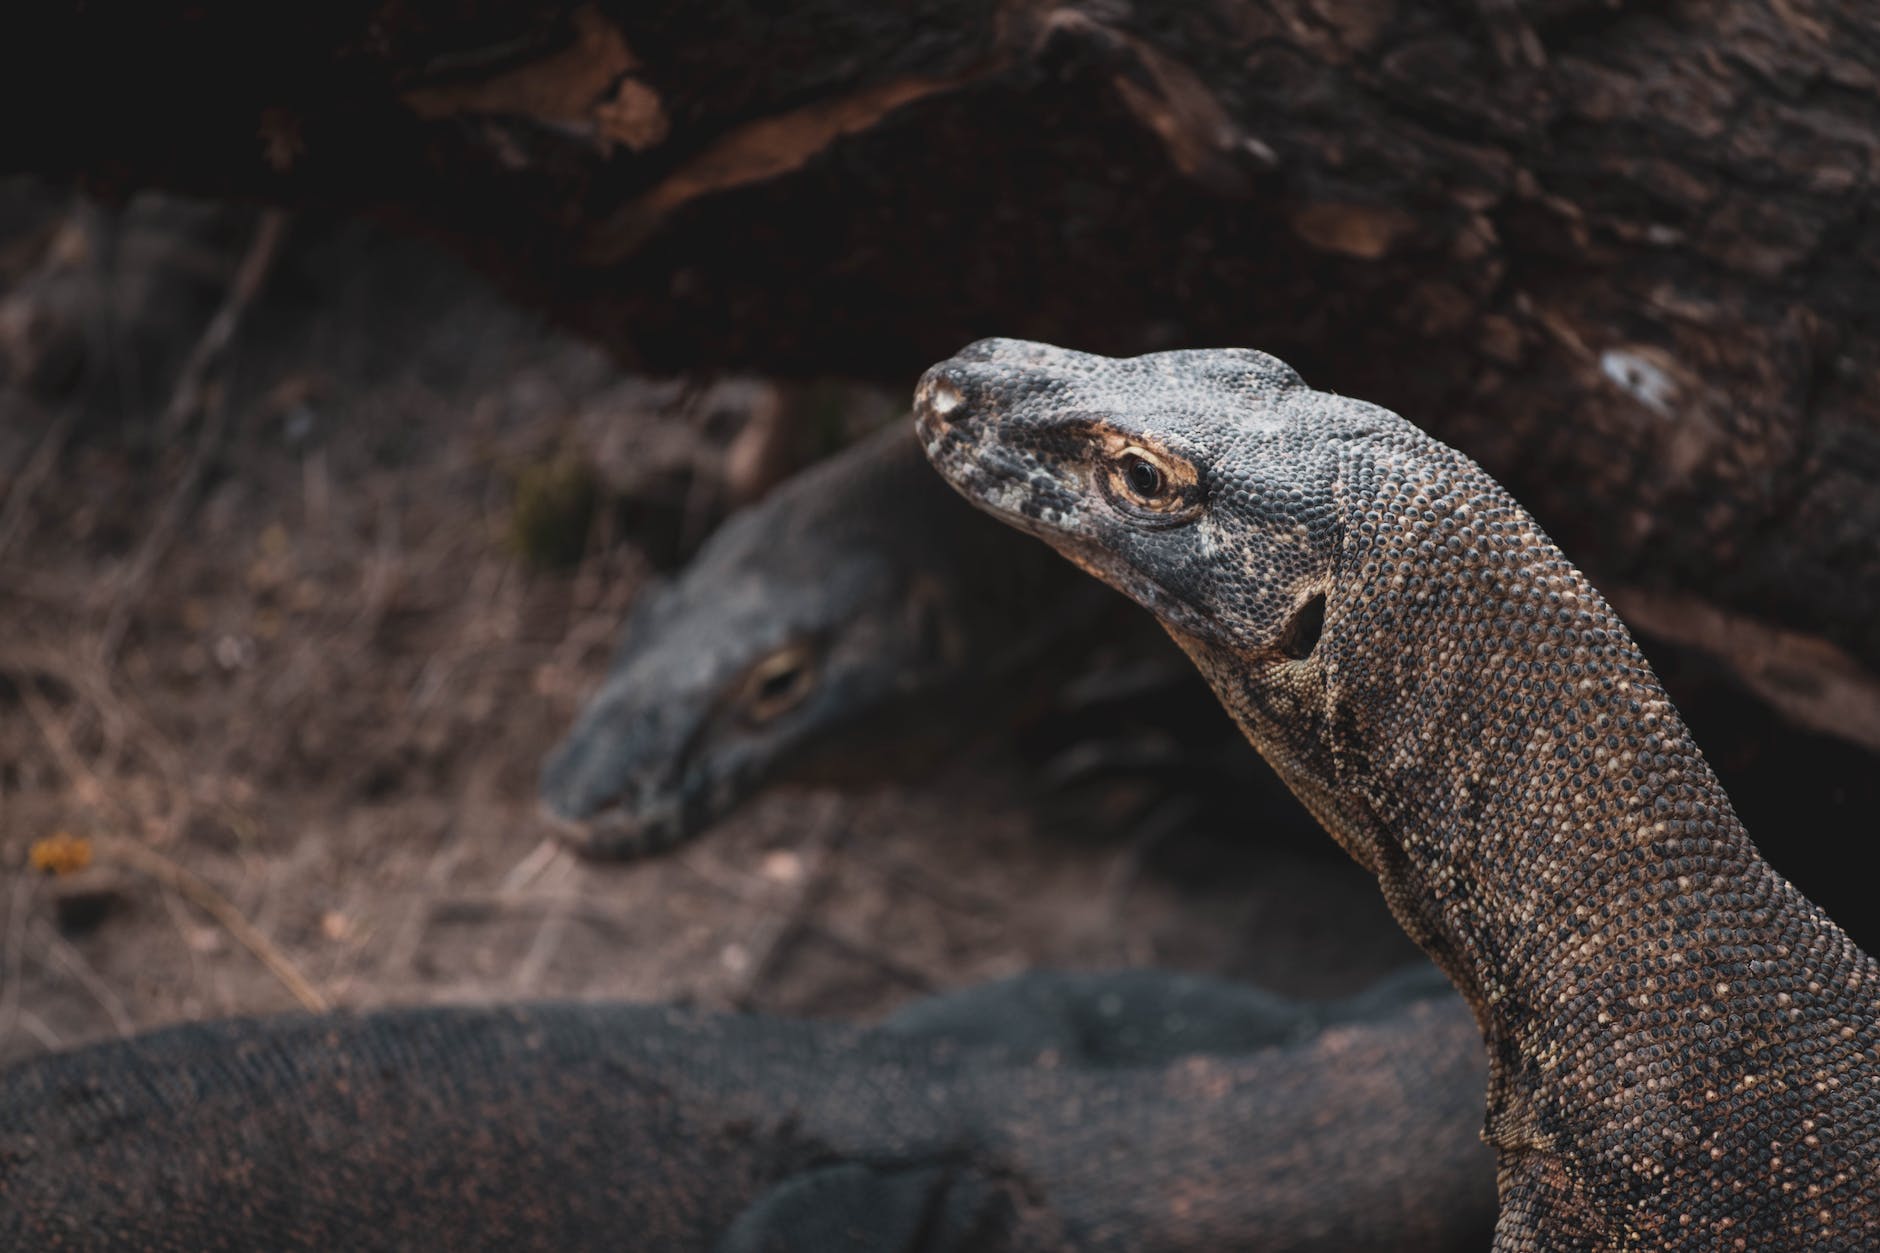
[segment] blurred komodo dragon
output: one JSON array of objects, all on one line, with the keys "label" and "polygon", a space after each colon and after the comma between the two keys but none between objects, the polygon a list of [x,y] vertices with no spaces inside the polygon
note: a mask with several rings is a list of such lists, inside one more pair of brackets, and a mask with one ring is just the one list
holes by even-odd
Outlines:
[{"label": "blurred komodo dragon", "polygon": [[926,373],[916,413],[931,460],[962,493],[1149,608],[1192,658],[1255,745],[1345,848],[1378,877],[1395,916],[1463,991],[1486,1037],[1491,1069],[1486,1137],[1500,1157],[1499,1253],[1713,1249],[1876,1250],[1880,1236],[1880,967],[1761,857],[1622,622],[1519,505],[1471,461],[1385,409],[1309,389],[1286,364],[1254,351],[1184,351],[1115,360],[1019,341],[984,340]]},{"label": "blurred komodo dragon", "polygon": [[1301,1006],[1227,983],[1160,972],[1027,976],[917,1005],[878,1029],[653,1007],[553,1005],[500,1009],[439,1008],[201,1023],[37,1060],[0,1073],[0,1248],[37,1250],[510,1249],[842,1253],[997,1253],[1001,1250],[1462,1251],[1482,1248],[1494,1220],[1493,1162],[1478,1140],[1483,1063],[1467,1009],[1425,967],[1340,1004]]},{"label": "blurred komodo dragon", "polygon": [[1012,676],[1082,629],[1115,598],[1043,551],[1012,544],[1004,528],[963,505],[928,469],[910,423],[898,423],[803,473],[724,523],[675,582],[646,590],[635,603],[607,678],[543,768],[540,796],[569,842],[591,857],[627,858],[665,850],[699,833],[768,782],[838,773],[859,744],[876,770],[885,747],[909,755],[946,736],[987,703],[1016,704]]}]

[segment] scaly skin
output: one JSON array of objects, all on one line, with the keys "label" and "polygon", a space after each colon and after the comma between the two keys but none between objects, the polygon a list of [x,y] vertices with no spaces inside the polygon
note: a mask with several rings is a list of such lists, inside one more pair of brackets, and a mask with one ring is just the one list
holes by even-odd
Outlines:
[{"label": "scaly skin", "polygon": [[1477,1014],[1491,1062],[1486,1136],[1501,1162],[1500,1253],[1638,1249],[1871,1249],[1880,1246],[1880,969],[1823,913],[1765,863],[1620,620],[1514,500],[1471,461],[1384,409],[1310,389],[1283,362],[1249,350],[1170,352],[1119,361],[1018,341],[986,340],[931,369],[918,387],[917,417],[930,458],[959,491],[1149,608],[1190,655],[1248,736],[1335,837],[1379,879],[1394,914],[1459,987]]},{"label": "scaly skin", "polygon": [[718,821],[765,784],[817,773],[882,724],[892,725],[896,742],[910,740],[910,727],[942,727],[948,706],[971,707],[976,695],[1009,693],[1007,678],[1071,633],[1108,597],[1045,554],[1014,551],[1000,528],[962,505],[927,469],[909,424],[898,424],[793,479],[724,524],[675,583],[650,590],[636,603],[608,677],[544,767],[540,796],[570,844],[591,857],[628,858],[670,849]]},{"label": "scaly skin", "polygon": [[0,1074],[0,1248],[189,1251],[274,1249],[635,1250],[641,1253],[977,1253],[1069,1249],[1109,1253],[1453,1251],[1480,1249],[1494,1220],[1492,1161],[1476,1140],[1483,1064],[1467,1010],[1426,967],[1342,1005],[1302,1006],[1212,980],[1156,972],[1029,976],[926,1003],[878,1029],[643,1006],[574,1005],[394,1011],[197,1024],[35,1061]]}]

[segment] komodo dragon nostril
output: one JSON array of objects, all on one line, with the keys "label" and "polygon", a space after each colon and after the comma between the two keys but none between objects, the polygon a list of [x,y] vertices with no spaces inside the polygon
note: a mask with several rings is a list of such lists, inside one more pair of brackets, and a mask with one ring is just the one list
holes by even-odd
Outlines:
[{"label": "komodo dragon nostril", "polygon": [[924,405],[927,412],[936,418],[944,419],[960,408],[964,401],[963,395],[957,386],[942,378],[935,378],[929,382],[924,398]]}]

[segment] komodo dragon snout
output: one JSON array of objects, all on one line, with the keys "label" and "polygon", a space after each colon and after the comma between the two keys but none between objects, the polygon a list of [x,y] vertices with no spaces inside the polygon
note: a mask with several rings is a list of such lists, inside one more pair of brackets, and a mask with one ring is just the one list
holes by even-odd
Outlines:
[{"label": "komodo dragon snout", "polygon": [[[1265,654],[1276,666],[1305,659],[1316,640],[1337,553],[1336,460],[1286,415],[1294,397],[1313,396],[1290,366],[1252,350],[1172,352],[1119,361],[1021,341],[982,340],[928,371],[919,384],[916,419],[930,458],[970,500],[1051,543],[1075,562],[1156,612],[1172,628],[1218,647]],[[1353,402],[1339,433],[1355,439],[1377,429],[1369,407]],[[1235,415],[1226,441],[1213,416]],[[1221,562],[1234,562],[1234,579],[1221,578]]]}]

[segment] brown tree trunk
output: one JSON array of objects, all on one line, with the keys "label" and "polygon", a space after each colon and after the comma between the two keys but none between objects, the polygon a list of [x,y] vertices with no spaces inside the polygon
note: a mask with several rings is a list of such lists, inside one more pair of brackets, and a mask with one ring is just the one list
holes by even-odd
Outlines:
[{"label": "brown tree trunk", "polygon": [[1292,360],[1313,382],[1387,403],[1469,451],[1505,480],[1644,628],[1718,652],[1777,704],[1820,726],[1880,748],[1880,86],[1880,29],[1862,5],[1831,0],[1408,3],[1404,0],[1124,0],[803,4],[395,0],[64,0],[7,16],[0,167],[82,176],[100,190],[149,185],[379,212],[453,241],[519,293],[647,367],[849,373],[898,380],[981,334],[1023,335],[1111,353],[1195,344],[1252,343]]}]

